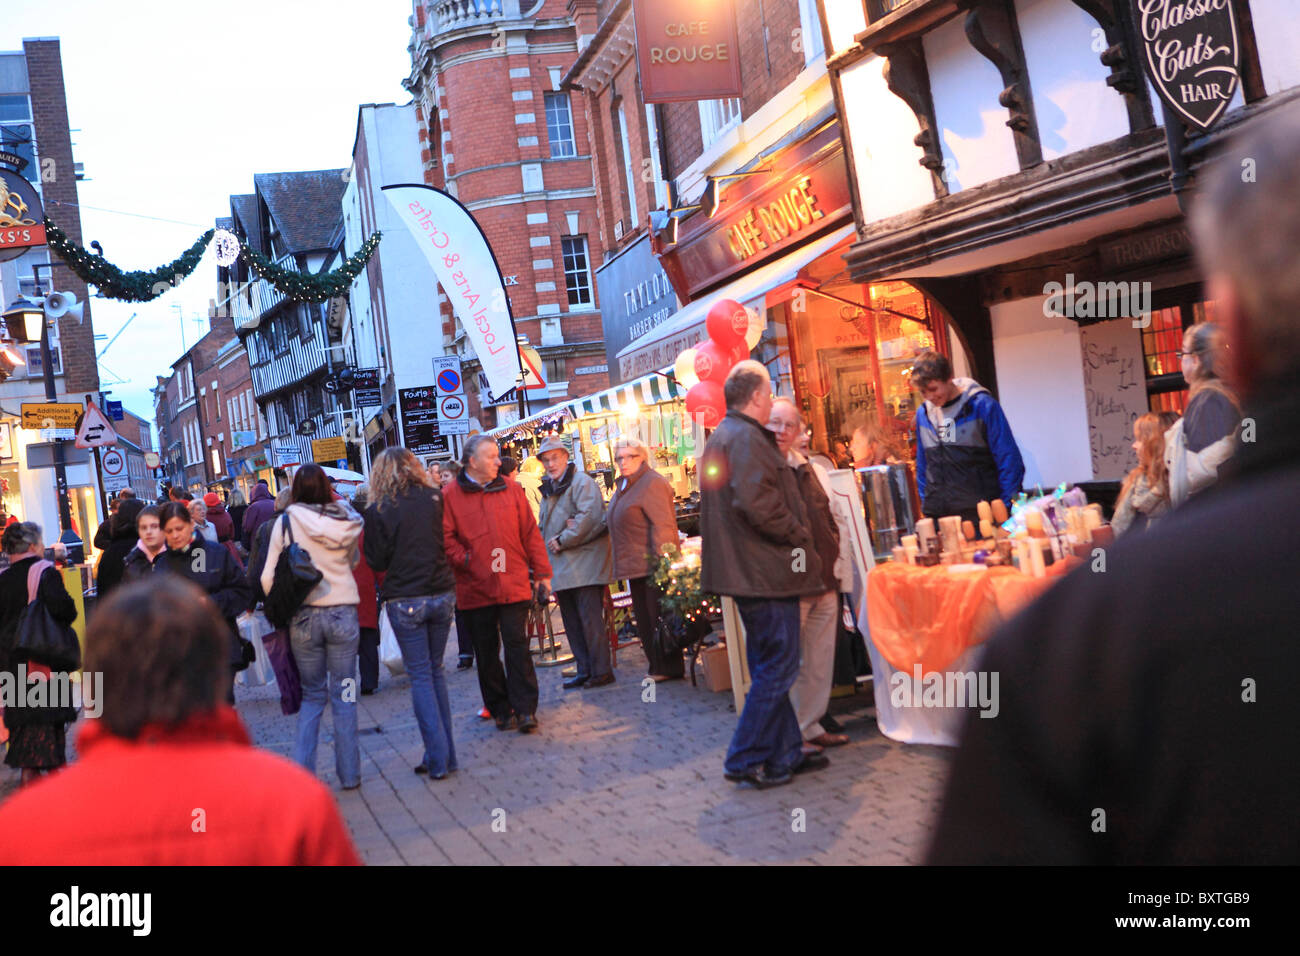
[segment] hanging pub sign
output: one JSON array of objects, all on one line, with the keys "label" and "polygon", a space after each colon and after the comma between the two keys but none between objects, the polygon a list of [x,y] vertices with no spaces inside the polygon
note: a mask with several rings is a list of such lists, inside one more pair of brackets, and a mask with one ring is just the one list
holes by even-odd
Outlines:
[{"label": "hanging pub sign", "polygon": [[0,262],[16,258],[34,246],[45,245],[47,241],[42,207],[35,188],[19,173],[26,160],[8,152],[0,152],[0,164]]},{"label": "hanging pub sign", "polygon": [[736,20],[733,0],[634,0],[634,17],[637,54],[643,100],[646,104],[731,98],[741,96],[742,90]]},{"label": "hanging pub sign", "polygon": [[1240,80],[1238,31],[1231,0],[1137,0],[1136,8],[1147,68],[1155,87],[1166,104],[1192,127],[1205,132],[1220,118],[1237,89]]}]

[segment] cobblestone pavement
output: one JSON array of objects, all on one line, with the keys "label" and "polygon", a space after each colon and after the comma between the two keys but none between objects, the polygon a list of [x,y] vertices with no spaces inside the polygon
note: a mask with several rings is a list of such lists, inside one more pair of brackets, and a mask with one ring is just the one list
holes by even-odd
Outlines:
[{"label": "cobblestone pavement", "polygon": [[[756,863],[901,864],[920,862],[950,756],[945,748],[900,745],[877,732],[868,694],[832,701],[832,710],[853,743],[828,751],[831,767],[770,791],[744,790],[722,779],[722,759],[735,724],[731,693],[711,693],[684,680],[657,685],[654,703],[641,700],[646,660],[637,645],[619,651],[616,684],[592,690],[562,690],[560,667],[539,668],[541,730],[533,735],[502,731],[475,716],[481,705],[475,670],[456,671],[454,637],[448,647],[447,674],[460,770],[440,782],[412,772],[423,755],[406,676],[392,677],[381,667],[380,690],[360,699],[362,787],[340,792],[333,771],[330,715],[322,720],[318,773],[335,793],[359,850],[369,864],[743,864]],[[282,716],[275,689],[237,687],[238,708],[258,746],[288,756],[297,718]],[[0,773],[0,799],[17,784],[18,773],[7,769]]]}]

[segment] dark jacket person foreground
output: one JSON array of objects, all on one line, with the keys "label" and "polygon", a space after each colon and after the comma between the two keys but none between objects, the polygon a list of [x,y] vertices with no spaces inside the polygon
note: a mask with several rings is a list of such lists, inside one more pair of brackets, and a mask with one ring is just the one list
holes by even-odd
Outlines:
[{"label": "dark jacket person foreground", "polygon": [[[1198,174],[1200,193],[1193,218],[1197,251],[1228,337],[1238,379],[1249,396],[1232,466],[1211,486],[1141,536],[1121,538],[1105,555],[1104,572],[1091,561],[1061,581],[991,640],[979,668],[999,677],[999,713],[990,720],[971,710],[929,852],[932,864],[976,863],[1197,865],[1293,864],[1300,861],[1295,795],[1300,791],[1300,699],[1292,683],[1300,668],[1298,635],[1300,560],[1293,537],[1300,523],[1300,292],[1295,281],[1300,265],[1300,109],[1293,103],[1262,116],[1253,139],[1222,146],[1222,159]],[[1241,156],[1256,159],[1259,179],[1242,182]]]},{"label": "dark jacket person foreground", "polygon": [[729,409],[711,437],[700,461],[701,491],[702,587],[707,592],[735,597],[782,598],[816,594],[822,590],[820,560],[809,531],[810,523],[795,474],[777,448],[774,435],[758,422],[735,409]]}]

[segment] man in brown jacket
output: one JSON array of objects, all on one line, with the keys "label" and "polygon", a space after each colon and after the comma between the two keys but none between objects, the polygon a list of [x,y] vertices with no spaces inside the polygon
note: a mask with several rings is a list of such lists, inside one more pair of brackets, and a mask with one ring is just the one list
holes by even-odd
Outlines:
[{"label": "man in brown jacket", "polygon": [[702,589],[734,598],[746,630],[746,654],[752,682],[724,763],[725,778],[762,789],[791,782],[793,773],[820,769],[830,762],[822,755],[802,757],[802,734],[788,695],[799,671],[799,597],[823,592],[820,560],[811,538],[808,515],[794,475],[766,427],[773,403],[770,375],[761,363],[746,359],[732,369],[723,388],[728,411],[701,455]]}]

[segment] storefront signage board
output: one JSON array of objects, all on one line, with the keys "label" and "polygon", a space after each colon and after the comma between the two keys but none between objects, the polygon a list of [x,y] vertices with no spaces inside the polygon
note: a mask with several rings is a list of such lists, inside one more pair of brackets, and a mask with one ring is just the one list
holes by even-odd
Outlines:
[{"label": "storefront signage board", "polygon": [[357,407],[374,407],[382,405],[382,392],[379,368],[357,368],[354,373],[354,397]]},{"label": "storefront signage board", "polygon": [[[595,272],[600,301],[606,306],[602,309],[602,331],[606,345],[607,365],[575,369],[574,375],[619,368],[618,353],[632,342],[671,318],[680,307],[680,302],[666,272],[654,254],[648,233]],[[611,375],[611,386],[627,380],[622,375]]]},{"label": "storefront signage board", "polygon": [[313,461],[318,462],[333,462],[347,458],[347,450],[346,443],[342,436],[334,436],[326,438],[314,439],[311,444]]},{"label": "storefront signage board", "polygon": [[736,180],[723,188],[719,212],[711,219],[698,212],[682,220],[677,244],[661,257],[678,290],[692,299],[738,274],[791,251],[852,215],[848,172],[837,123],[830,123],[766,161],[771,173]]},{"label": "storefront signage board", "polygon": [[647,104],[740,97],[742,92],[737,26],[733,0],[633,0],[638,66],[643,101]]},{"label": "storefront signage board", "polygon": [[44,216],[39,197],[32,185],[17,171],[0,167],[0,261],[6,261],[19,257],[32,247],[47,244],[47,238],[43,222]]},{"label": "storefront signage board", "polygon": [[1237,26],[1232,0],[1138,0],[1135,9],[1147,70],[1158,93],[1173,112],[1193,128],[1205,132],[1221,117],[1240,84],[1240,51]]},{"label": "storefront signage board", "polygon": [[398,399],[404,446],[417,455],[439,454],[448,452],[447,438],[441,433],[438,420],[437,391],[433,386],[420,388],[402,389],[398,391]]}]

